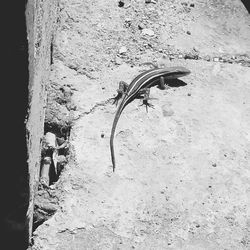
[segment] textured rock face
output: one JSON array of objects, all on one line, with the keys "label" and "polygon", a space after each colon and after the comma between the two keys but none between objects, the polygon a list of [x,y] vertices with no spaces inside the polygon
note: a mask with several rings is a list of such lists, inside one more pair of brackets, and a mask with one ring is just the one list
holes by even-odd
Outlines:
[{"label": "textured rock face", "polygon": [[[70,107],[62,109],[63,116],[68,116],[71,109],[74,119],[70,139],[74,154],[74,159],[64,171],[59,180],[54,186],[56,192],[60,193],[60,209],[48,220],[36,229],[33,236],[34,242],[33,249],[171,249],[246,249],[250,248],[249,227],[249,167],[250,155],[249,146],[250,74],[249,15],[239,0],[213,1],[125,1],[123,5],[117,1],[87,0],[62,0],[59,5],[58,26],[53,45],[53,66],[51,70],[50,80],[53,90],[68,87],[72,90],[75,107],[73,112]],[[110,98],[115,94],[119,80],[130,82],[140,71],[148,68],[141,64],[150,61],[158,62],[160,66],[170,66],[181,65],[191,70],[191,74],[186,77],[177,85],[170,85],[170,89],[163,91],[156,88],[151,90],[154,107],[147,113],[139,105],[141,101],[137,100],[126,107],[118,124],[115,139],[115,149],[117,165],[116,173],[112,173],[109,148],[110,131],[116,109],[110,103]],[[61,121],[62,117],[51,112],[50,120]],[[55,104],[56,113],[60,108]],[[50,96],[55,99],[54,91]]]},{"label": "textured rock face", "polygon": [[31,237],[34,196],[37,188],[40,166],[41,144],[41,139],[43,135],[44,125],[44,108],[46,104],[46,85],[47,87],[50,72],[51,56],[51,45],[56,22],[58,0],[30,0],[27,2],[26,13],[27,32],[29,45],[29,76],[30,74],[29,85],[30,100],[29,105],[30,107],[28,116],[27,127],[28,135],[27,133],[28,153],[29,177],[30,195],[28,214],[29,233]]}]

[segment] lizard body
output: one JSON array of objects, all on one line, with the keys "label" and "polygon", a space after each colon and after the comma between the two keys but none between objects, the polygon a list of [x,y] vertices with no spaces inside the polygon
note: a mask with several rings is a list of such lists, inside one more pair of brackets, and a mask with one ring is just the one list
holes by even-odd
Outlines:
[{"label": "lizard body", "polygon": [[165,82],[169,79],[176,79],[183,76],[190,74],[191,72],[187,69],[183,67],[175,67],[159,68],[155,67],[155,68],[146,71],[140,74],[128,85],[124,82],[120,82],[118,93],[118,95],[114,98],[116,103],[121,97],[122,100],[118,107],[113,123],[111,133],[110,140],[110,144],[111,156],[113,167],[113,173],[115,170],[115,162],[114,145],[113,140],[114,142],[114,136],[116,127],[121,114],[124,108],[131,102],[136,98],[140,98],[143,93],[144,95],[143,103],[146,107],[150,107],[154,106],[148,103],[149,95],[149,89],[154,86],[158,85],[160,89],[165,89]]}]

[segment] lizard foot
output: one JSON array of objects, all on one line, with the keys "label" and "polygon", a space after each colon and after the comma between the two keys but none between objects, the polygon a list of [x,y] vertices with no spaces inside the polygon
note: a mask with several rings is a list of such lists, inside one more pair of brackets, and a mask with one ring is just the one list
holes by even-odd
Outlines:
[{"label": "lizard foot", "polygon": [[149,104],[147,100],[143,100],[143,103],[139,106],[141,106],[145,105],[146,109],[146,112],[148,112],[148,107],[153,108],[154,110],[154,105],[150,103]]},{"label": "lizard foot", "polygon": [[119,93],[113,98],[111,98],[112,102],[113,100],[112,105],[116,105],[117,106],[120,99],[122,98],[123,94],[123,93],[116,91]]},{"label": "lizard foot", "polygon": [[116,107],[118,105],[118,101],[125,95],[128,88],[128,84],[123,81],[120,81],[119,84],[119,89],[117,89],[117,95],[113,98],[110,99],[113,100],[113,104],[112,102],[113,106],[115,103]]}]

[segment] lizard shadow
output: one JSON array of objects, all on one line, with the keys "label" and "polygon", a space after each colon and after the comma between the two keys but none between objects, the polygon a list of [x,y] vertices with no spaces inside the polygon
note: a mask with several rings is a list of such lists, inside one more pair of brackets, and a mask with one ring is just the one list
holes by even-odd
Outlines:
[{"label": "lizard shadow", "polygon": [[185,86],[188,84],[183,81],[178,79],[171,79],[167,81],[167,85],[170,87],[175,87],[176,88],[180,87]]},{"label": "lizard shadow", "polygon": [[[187,85],[188,84],[183,81],[178,79],[168,79],[166,86],[167,84],[167,86],[173,88],[171,87],[179,88],[177,87],[182,87]],[[135,99],[142,99],[145,97],[142,95],[137,95]],[[154,98],[150,97],[147,99],[151,100],[156,99],[158,98]],[[158,85],[157,88],[161,89]],[[134,99],[130,101],[129,103],[133,101]]]}]

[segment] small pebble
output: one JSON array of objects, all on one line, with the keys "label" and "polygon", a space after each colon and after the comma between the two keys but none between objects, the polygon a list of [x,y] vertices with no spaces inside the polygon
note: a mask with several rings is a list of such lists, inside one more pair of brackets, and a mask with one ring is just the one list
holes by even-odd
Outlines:
[{"label": "small pebble", "polygon": [[142,33],[143,35],[154,36],[155,34],[153,30],[145,28],[145,29],[142,30]]},{"label": "small pebble", "polygon": [[156,4],[156,1],[154,0],[145,0],[145,3],[152,3]]},{"label": "small pebble", "polygon": [[102,138],[104,138],[104,134],[102,132],[101,137]]},{"label": "small pebble", "polygon": [[191,93],[186,94],[189,96],[191,96]]},{"label": "small pebble", "polygon": [[191,2],[190,7],[194,7],[195,6],[193,2],[192,4]]},{"label": "small pebble", "polygon": [[189,31],[185,32],[189,35],[191,35],[191,32]]},{"label": "small pebble", "polygon": [[131,26],[132,22],[133,21],[129,18],[125,19],[125,27],[127,28]]},{"label": "small pebble", "polygon": [[125,22],[132,22],[132,19],[130,17],[126,17],[125,20]]},{"label": "small pebble", "polygon": [[169,60],[172,60],[176,57],[174,55],[169,55]]},{"label": "small pebble", "polygon": [[217,167],[217,164],[215,163],[211,165],[214,167]]},{"label": "small pebble", "polygon": [[125,1],[121,0],[118,2],[118,7],[123,7],[125,3],[123,2]]},{"label": "small pebble", "polygon": [[145,27],[146,26],[142,23],[140,23],[139,25],[138,23],[138,28],[139,30],[143,30]]},{"label": "small pebble", "polygon": [[125,54],[127,52],[127,48],[124,46],[122,46],[119,50],[119,54]]},{"label": "small pebble", "polygon": [[216,57],[214,58],[213,59],[214,62],[219,62],[219,58]]}]

